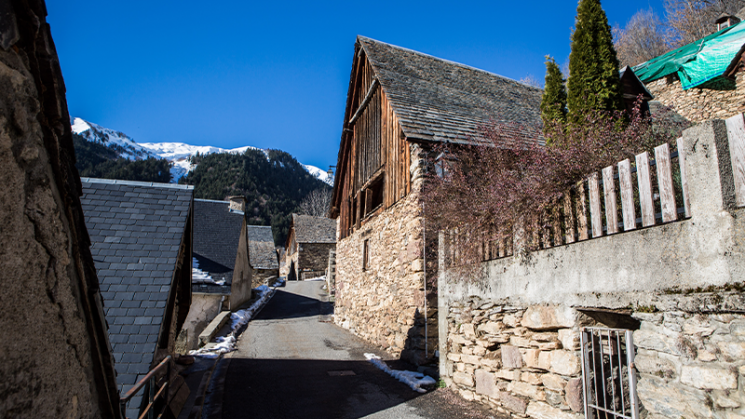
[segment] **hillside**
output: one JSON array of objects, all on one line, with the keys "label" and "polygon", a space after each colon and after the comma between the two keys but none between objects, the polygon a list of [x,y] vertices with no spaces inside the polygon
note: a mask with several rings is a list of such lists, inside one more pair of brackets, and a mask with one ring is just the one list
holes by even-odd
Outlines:
[{"label": "hillside", "polygon": [[313,175],[290,154],[277,150],[264,150],[248,148],[243,154],[227,153],[217,153],[193,156],[190,161],[197,166],[178,182],[195,185],[195,198],[222,200],[229,196],[240,195],[247,198],[246,210],[250,224],[259,225],[272,225],[275,243],[283,245],[287,236],[291,220],[291,213],[296,211],[299,203],[307,194],[316,189],[329,189],[330,186]]},{"label": "hillside", "polygon": [[104,145],[98,142],[92,142],[80,135],[73,132],[73,140],[76,157],[76,166],[81,177],[86,177],[140,181],[162,182],[167,183],[171,181],[171,165],[167,160],[148,156],[144,159],[132,160],[121,156],[127,153],[126,149],[116,144]]}]

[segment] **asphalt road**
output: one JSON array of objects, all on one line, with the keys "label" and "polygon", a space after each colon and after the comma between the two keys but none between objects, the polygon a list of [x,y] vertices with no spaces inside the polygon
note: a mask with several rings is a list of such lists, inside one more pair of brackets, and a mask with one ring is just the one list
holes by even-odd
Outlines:
[{"label": "asphalt road", "polygon": [[323,282],[289,282],[285,288],[278,288],[273,298],[242,334],[237,343],[237,349],[221,361],[210,407],[206,407],[209,418],[294,419],[349,419],[364,418],[387,419],[456,418],[497,418],[482,407],[465,402],[444,388],[422,395],[384,373],[365,359],[364,353],[374,353],[390,361],[390,356],[376,349],[330,321],[331,308],[322,289]]}]

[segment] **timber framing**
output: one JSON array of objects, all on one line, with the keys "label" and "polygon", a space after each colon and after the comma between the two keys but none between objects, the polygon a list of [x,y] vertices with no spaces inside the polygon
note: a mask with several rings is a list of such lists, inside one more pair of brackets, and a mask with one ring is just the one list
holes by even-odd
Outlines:
[{"label": "timber framing", "polygon": [[517,123],[525,127],[517,143],[509,146],[520,146],[519,141],[532,142],[540,138],[540,104],[542,90],[488,72],[359,36],[356,43],[348,90],[331,207],[329,217],[339,218],[339,239],[343,239],[368,220],[395,204],[411,192],[412,143],[426,144],[436,142],[471,144],[483,141],[484,127],[491,122]]}]

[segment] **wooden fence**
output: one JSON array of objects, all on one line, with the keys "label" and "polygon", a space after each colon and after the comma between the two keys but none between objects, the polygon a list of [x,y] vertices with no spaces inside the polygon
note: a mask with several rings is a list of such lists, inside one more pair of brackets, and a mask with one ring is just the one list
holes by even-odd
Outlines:
[{"label": "wooden fence", "polygon": [[[634,161],[624,160],[590,175],[565,194],[563,201],[558,204],[552,213],[545,215],[542,229],[535,231],[525,244],[531,250],[546,249],[630,231],[657,226],[682,220],[691,217],[683,138],[679,138],[673,151],[668,143],[655,147],[653,156],[646,152],[636,155]],[[735,200],[738,207],[745,206],[745,118],[740,114],[725,120],[735,189]],[[516,247],[521,246],[513,231],[502,234],[499,240],[484,241],[479,253],[483,261],[513,256]],[[447,260],[452,261],[459,260],[459,246],[451,244],[448,248]],[[470,240],[470,237],[462,237],[456,232],[450,231],[448,242],[455,243],[459,240]]]}]

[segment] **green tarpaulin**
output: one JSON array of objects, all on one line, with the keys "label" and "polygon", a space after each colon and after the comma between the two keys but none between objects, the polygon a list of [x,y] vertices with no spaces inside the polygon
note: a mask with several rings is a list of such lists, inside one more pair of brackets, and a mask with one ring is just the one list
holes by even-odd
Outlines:
[{"label": "green tarpaulin", "polygon": [[699,40],[641,64],[633,67],[635,74],[645,83],[677,72],[684,90],[698,86],[723,74],[745,42],[745,22],[741,22]]}]

